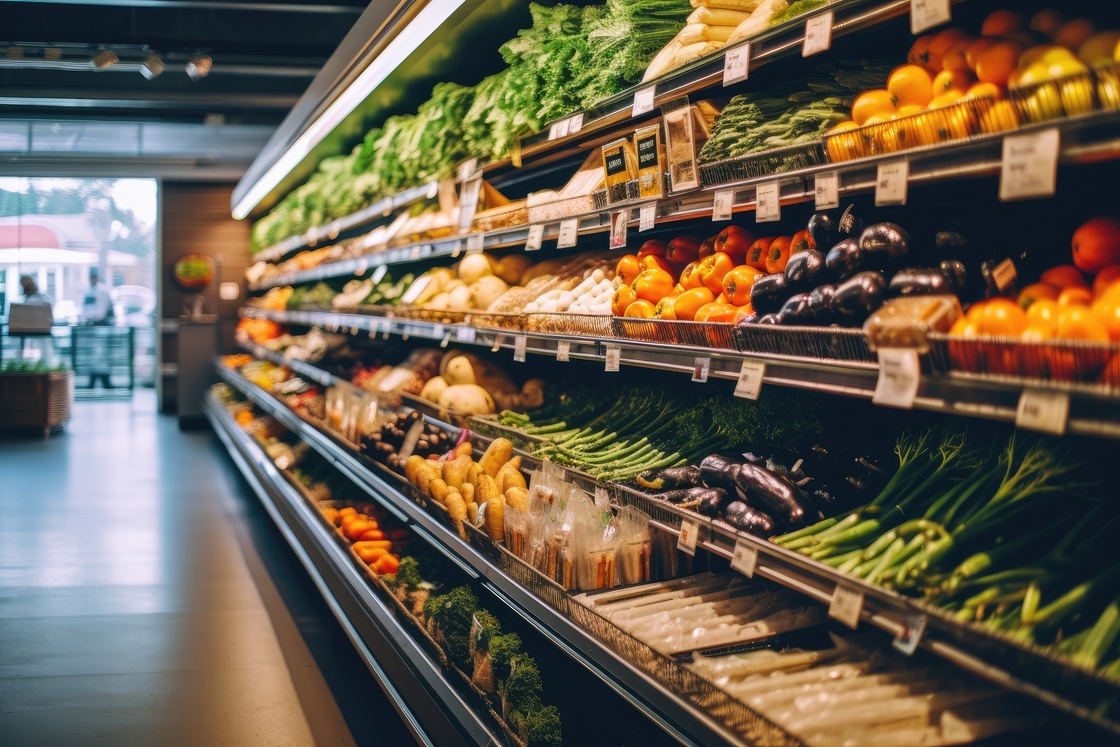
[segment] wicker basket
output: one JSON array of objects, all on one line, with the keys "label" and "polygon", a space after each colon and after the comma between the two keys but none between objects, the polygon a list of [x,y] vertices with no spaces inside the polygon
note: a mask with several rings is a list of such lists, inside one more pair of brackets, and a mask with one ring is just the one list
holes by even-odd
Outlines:
[{"label": "wicker basket", "polygon": [[0,429],[41,429],[46,433],[59,428],[70,418],[73,398],[73,373],[67,370],[47,373],[12,373],[0,374]]}]

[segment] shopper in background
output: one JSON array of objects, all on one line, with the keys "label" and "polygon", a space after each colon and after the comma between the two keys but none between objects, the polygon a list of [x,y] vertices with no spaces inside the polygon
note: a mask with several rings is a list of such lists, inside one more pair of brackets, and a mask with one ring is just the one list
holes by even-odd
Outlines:
[{"label": "shopper in background", "polygon": [[[39,291],[35,280],[30,276],[25,276],[20,277],[20,284],[23,297],[23,304],[42,305],[53,307],[53,298]],[[23,343],[25,356],[28,351],[37,351],[32,359],[37,356],[40,361],[51,362],[54,356],[52,339],[48,331],[48,334],[25,339]]]},{"label": "shopper in background", "polygon": [[[82,298],[81,321],[86,326],[115,326],[115,317],[111,297],[103,288],[99,287],[99,276],[96,269],[90,269],[90,288]],[[91,349],[92,358],[89,371],[89,388],[94,388],[98,380],[104,381],[104,389],[112,389],[111,374],[108,361],[109,347],[106,340],[100,335],[95,335]]]},{"label": "shopper in background", "polygon": [[21,276],[20,281],[21,288],[24,298],[24,303],[53,306],[53,301],[50,297],[43,293],[39,292],[37,285],[32,277],[28,276]]}]

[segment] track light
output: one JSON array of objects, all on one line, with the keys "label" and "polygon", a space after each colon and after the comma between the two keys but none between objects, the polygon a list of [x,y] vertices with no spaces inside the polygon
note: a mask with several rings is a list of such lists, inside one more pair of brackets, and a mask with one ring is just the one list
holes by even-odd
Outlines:
[{"label": "track light", "polygon": [[200,54],[191,58],[186,66],[186,71],[189,77],[194,81],[198,81],[207,76],[211,70],[212,64],[212,59],[206,55]]},{"label": "track light", "polygon": [[157,53],[151,51],[139,70],[146,79],[151,80],[159,76],[167,68]]},{"label": "track light", "polygon": [[102,49],[91,58],[91,63],[95,69],[102,70],[108,68],[119,61],[117,55],[110,50]]}]

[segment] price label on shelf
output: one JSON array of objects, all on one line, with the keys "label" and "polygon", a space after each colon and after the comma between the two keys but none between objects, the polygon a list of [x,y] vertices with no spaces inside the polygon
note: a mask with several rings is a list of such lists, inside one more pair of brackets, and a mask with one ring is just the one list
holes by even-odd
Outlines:
[{"label": "price label on shelf", "polygon": [[466,242],[466,251],[468,254],[482,252],[484,247],[484,235],[479,233],[469,235]]},{"label": "price label on shelf", "polygon": [[568,362],[570,358],[571,341],[562,340],[557,343],[556,361],[561,362]]},{"label": "price label on shelf", "polygon": [[748,42],[740,46],[735,47],[725,53],[723,76],[723,85],[726,86],[748,79],[751,46]]},{"label": "price label on shelf", "polygon": [[605,351],[605,368],[606,372],[618,372],[620,369],[621,351],[619,346],[615,345],[607,345]]},{"label": "price label on shelf", "polygon": [[753,578],[757,565],[759,553],[756,547],[742,540],[737,540],[731,561],[731,569],[739,572],[748,578]]},{"label": "price label on shelf", "polygon": [[476,339],[476,330],[472,327],[464,326],[460,326],[457,331],[457,339],[460,341],[470,343],[474,343]]},{"label": "price label on shelf", "polygon": [[694,371],[692,379],[693,382],[703,383],[708,380],[711,366],[711,357],[697,357],[694,363]]},{"label": "price label on shelf", "polygon": [[802,53],[803,57],[811,56],[826,51],[830,48],[833,22],[833,13],[829,11],[806,20]]},{"label": "price label on shelf", "polygon": [[460,180],[465,181],[474,177],[478,171],[479,162],[477,158],[472,158],[460,164],[457,170],[457,175]]},{"label": "price label on shelf", "polygon": [[1011,258],[1007,258],[994,267],[991,272],[992,279],[995,283],[997,288],[1000,292],[1004,292],[1010,289],[1017,281],[1017,270],[1015,265]]},{"label": "price label on shelf", "polygon": [[578,234],[578,218],[571,218],[560,221],[559,234],[557,248],[566,248],[576,246]]},{"label": "price label on shelf", "polygon": [[730,220],[732,216],[735,194],[734,190],[720,190],[715,192],[713,204],[713,221],[716,222]]},{"label": "price label on shelf", "polygon": [[756,401],[759,396],[765,372],[765,362],[744,359],[734,392],[734,396]]},{"label": "price label on shelf", "polygon": [[516,335],[514,338],[514,348],[513,359],[517,362],[524,362],[526,359],[526,354],[527,340],[525,335]]},{"label": "price label on shelf", "polygon": [[584,119],[584,112],[575,114],[568,118],[568,135],[575,135],[581,131]]},{"label": "price label on shelf", "polygon": [[908,656],[912,656],[919,644],[928,623],[927,616],[919,614],[905,616],[903,626],[892,642],[893,647]]},{"label": "price label on shelf", "polygon": [[1055,193],[1057,165],[1060,147],[1060,135],[1056,127],[1038,132],[1004,136],[999,191],[1000,200],[1007,201],[1050,196]]},{"label": "price label on shelf", "polygon": [[482,183],[481,174],[463,183],[460,193],[459,204],[459,225],[460,233],[468,232],[477,209]]},{"label": "price label on shelf", "polygon": [[839,177],[837,172],[824,172],[816,175],[814,179],[815,195],[815,206],[817,210],[839,208]]},{"label": "price label on shelf", "polygon": [[655,226],[657,214],[657,203],[648,203],[641,206],[639,212],[639,232],[651,230]]},{"label": "price label on shelf", "polygon": [[371,275],[370,279],[376,286],[384,277],[388,270],[387,265],[381,264],[374,271]]},{"label": "price label on shelf", "polygon": [[863,592],[838,585],[834,590],[828,611],[829,617],[835,619],[853,629],[858,627],[864,601]]},{"label": "price label on shelf", "polygon": [[1017,407],[1015,423],[1017,427],[1057,435],[1064,435],[1067,426],[1070,406],[1070,400],[1068,392],[1057,392],[1029,389],[1025,389],[1022,394]]},{"label": "price label on shelf", "polygon": [[635,92],[634,97],[632,111],[632,117],[636,117],[654,110],[655,90],[655,86],[648,86]]},{"label": "price label on shelf", "polygon": [[765,183],[756,186],[756,214],[755,219],[757,223],[779,221],[781,217],[780,194],[780,185],[776,182]]},{"label": "price label on shelf", "polygon": [[908,188],[909,166],[908,161],[904,160],[878,164],[875,194],[875,206],[906,205]]},{"label": "price label on shelf", "polygon": [[614,249],[625,248],[627,241],[627,236],[629,216],[629,210],[625,209],[610,214],[610,222],[611,228],[609,242],[609,249]]},{"label": "price label on shelf", "polygon": [[912,34],[917,35],[929,29],[949,22],[951,18],[950,0],[911,0],[911,28]]},{"label": "price label on shelf", "polygon": [[699,526],[694,522],[686,520],[682,522],[679,539],[677,545],[678,549],[689,555],[695,555],[696,547],[699,537]]},{"label": "price label on shelf", "polygon": [[542,245],[544,232],[544,225],[538,224],[529,227],[525,248],[526,251],[533,251],[540,250]]},{"label": "price label on shelf", "polygon": [[569,128],[570,124],[569,119],[566,118],[555,122],[550,125],[548,140],[550,141],[560,139],[567,136],[569,133]]},{"label": "price label on shelf", "polygon": [[917,350],[909,348],[878,348],[879,374],[872,401],[876,404],[907,409],[912,408],[920,383],[920,364]]}]

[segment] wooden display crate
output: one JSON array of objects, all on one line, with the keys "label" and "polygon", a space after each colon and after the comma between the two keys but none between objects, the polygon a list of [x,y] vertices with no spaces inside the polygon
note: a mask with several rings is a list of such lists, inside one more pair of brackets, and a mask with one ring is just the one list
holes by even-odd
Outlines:
[{"label": "wooden display crate", "polygon": [[73,374],[68,370],[45,373],[0,373],[0,430],[33,429],[42,429],[45,436],[62,427],[63,423],[70,418],[73,398]]}]

